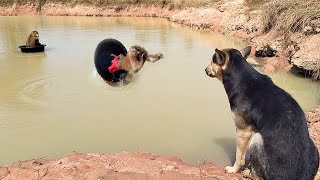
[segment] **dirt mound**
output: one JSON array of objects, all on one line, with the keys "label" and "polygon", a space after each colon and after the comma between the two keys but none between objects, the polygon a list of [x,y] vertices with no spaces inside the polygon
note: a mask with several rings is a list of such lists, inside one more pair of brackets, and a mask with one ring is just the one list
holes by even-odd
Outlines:
[{"label": "dirt mound", "polygon": [[139,152],[137,153],[130,153],[124,152],[115,154],[81,153],[73,152],[60,159],[56,160],[46,160],[40,159],[14,163],[13,165],[1,167],[0,170],[0,178],[4,180],[9,179],[92,179],[126,179],[130,176],[130,179],[198,179],[238,179],[242,176],[238,174],[226,174],[221,166],[213,164],[207,164],[196,166],[191,166],[184,163],[177,157],[163,156],[158,156],[148,153]]},{"label": "dirt mound", "polygon": [[306,73],[310,73],[310,76],[314,79],[320,79],[320,59],[319,55],[320,49],[320,34],[315,34],[317,35],[308,36],[304,38],[302,38],[296,37],[297,41],[299,41],[298,46],[299,46],[299,50],[292,54],[290,60],[293,65],[306,71]]},{"label": "dirt mound", "polygon": [[313,110],[306,113],[307,119],[307,120],[309,123],[313,123],[320,122],[320,106],[319,106]]},{"label": "dirt mound", "polygon": [[[308,124],[309,130],[310,135],[314,141],[318,149],[319,152],[320,148],[320,106],[318,106],[318,107],[311,111],[306,114],[307,118],[307,121],[312,123],[310,123]],[[319,167],[317,175],[315,179],[318,180],[320,180],[320,169]]]}]

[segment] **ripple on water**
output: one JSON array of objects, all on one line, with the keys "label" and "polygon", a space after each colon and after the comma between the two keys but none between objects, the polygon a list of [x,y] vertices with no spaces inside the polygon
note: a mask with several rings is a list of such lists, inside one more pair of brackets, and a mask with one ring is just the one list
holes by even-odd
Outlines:
[{"label": "ripple on water", "polygon": [[[127,96],[128,95],[132,92],[131,90],[133,87],[135,83],[124,84],[121,80],[116,86],[112,86],[107,83],[99,74],[94,66],[92,66],[91,71],[91,77],[90,77],[93,82],[101,88],[104,89],[109,92],[112,92],[112,94],[121,92],[121,95]],[[136,79],[135,77],[134,79]]]},{"label": "ripple on water", "polygon": [[43,107],[48,105],[48,103],[45,98],[47,94],[48,90],[52,85],[52,77],[47,77],[45,78],[37,79],[30,82],[28,82],[24,84],[20,87],[20,93],[18,93],[18,97],[26,103],[33,105],[40,106],[42,106]]},{"label": "ripple on water", "polygon": [[4,44],[4,42],[0,41],[0,54],[4,54],[6,51]]},{"label": "ripple on water", "polygon": [[25,119],[26,115],[25,109],[19,113],[12,113],[15,112],[16,108],[15,106],[11,106],[7,104],[2,105],[4,106],[0,106],[0,129],[5,130],[10,130],[14,129],[30,127],[34,126],[39,122],[34,119],[35,118],[30,119],[26,118]]},{"label": "ripple on water", "polygon": [[11,114],[7,113],[7,109],[3,106],[0,106],[0,128],[4,128],[7,127],[8,122],[9,120],[14,118],[15,117]]}]

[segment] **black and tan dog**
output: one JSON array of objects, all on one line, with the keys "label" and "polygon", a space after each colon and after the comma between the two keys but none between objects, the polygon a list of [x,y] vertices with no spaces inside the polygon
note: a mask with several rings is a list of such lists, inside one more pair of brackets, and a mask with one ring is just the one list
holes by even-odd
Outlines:
[{"label": "black and tan dog", "polygon": [[38,31],[32,31],[28,37],[26,41],[26,47],[33,47],[41,45],[41,43],[39,41],[39,35]]},{"label": "black and tan dog", "polygon": [[257,71],[245,60],[250,53],[252,47],[248,47],[241,51],[234,49],[228,49],[220,50],[216,49],[211,62],[205,71],[209,77],[217,77],[223,84],[228,97],[231,109],[234,116],[234,120],[236,127],[236,139],[237,143],[236,156],[236,161],[232,167],[225,167],[228,173],[237,173],[245,163],[245,155],[248,148],[250,155],[249,171],[246,174],[255,179],[265,179],[272,180],[276,179],[291,180],[309,180],[314,179],[318,169],[319,163],[319,154],[315,145],[309,136],[305,115],[303,111],[296,101],[286,92],[282,89],[276,86],[268,76],[261,74]]}]

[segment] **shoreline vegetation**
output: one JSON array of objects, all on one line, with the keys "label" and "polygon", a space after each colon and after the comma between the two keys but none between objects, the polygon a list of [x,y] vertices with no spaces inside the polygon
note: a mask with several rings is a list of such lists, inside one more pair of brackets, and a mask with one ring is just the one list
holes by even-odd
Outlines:
[{"label": "shoreline vegetation", "polygon": [[[295,72],[316,80],[320,78],[320,1],[316,0],[303,1],[299,0],[232,0],[118,0],[1,0],[0,5],[0,16],[36,15],[51,16],[119,16],[158,17],[189,26],[196,29],[202,29],[219,32],[223,34],[235,36],[243,39],[253,46],[253,54],[258,51],[269,51],[276,52],[275,56],[261,58],[262,71],[273,72],[278,70]],[[132,153],[125,152],[113,154],[91,153],[79,153],[73,152],[60,159],[52,160],[41,159],[18,162],[7,166],[0,166],[0,179],[56,179],[60,178],[81,179],[128,179],[184,179],[242,179],[242,174],[226,174],[222,166],[214,163],[205,163],[201,165],[194,166],[183,163],[178,157],[160,156],[142,152]],[[313,110],[306,113],[310,134],[319,150],[320,148],[320,105]],[[320,179],[319,170],[316,179]]]}]

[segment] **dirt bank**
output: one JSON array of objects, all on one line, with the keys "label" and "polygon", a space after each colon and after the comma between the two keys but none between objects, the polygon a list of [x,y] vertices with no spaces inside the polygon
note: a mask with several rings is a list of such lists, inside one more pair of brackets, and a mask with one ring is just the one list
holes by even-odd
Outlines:
[{"label": "dirt bank", "polygon": [[[277,56],[272,58],[263,58],[263,70],[272,72],[278,69],[289,71],[293,65],[289,63],[301,64],[302,68],[309,69],[313,68],[312,64],[318,63],[319,59],[320,45],[319,46],[320,34],[305,36],[307,35],[297,33],[292,36],[292,42],[286,49],[284,45],[284,36],[276,31],[272,31],[267,34],[261,34],[261,12],[257,10],[251,11],[246,5],[244,0],[236,0],[232,1],[224,1],[213,4],[209,7],[197,8],[173,9],[168,6],[161,7],[155,6],[106,6],[102,7],[78,5],[44,3],[40,9],[38,4],[12,5],[13,6],[0,7],[0,15],[4,16],[23,15],[73,16],[132,16],[155,17],[165,18],[171,21],[183,24],[198,29],[204,29],[219,32],[228,35],[232,35],[244,39],[256,49],[260,49],[265,46],[268,45],[277,51]],[[0,167],[0,179],[99,179],[129,179],[170,179],[243,179],[240,174],[234,175],[226,174],[221,166],[214,164],[208,164],[196,166],[191,166],[184,163],[179,159],[175,157],[158,156],[147,153],[128,153],[125,152],[116,154],[91,154],[72,153],[67,155],[61,159],[55,160],[33,160],[20,162],[7,166]],[[313,111],[307,113],[309,124],[309,131],[311,135],[315,140],[318,150],[320,147],[320,106]]]},{"label": "dirt bank", "polygon": [[[320,106],[318,106],[318,107],[311,111],[306,113],[307,121],[308,121],[309,133],[312,138],[314,141],[318,149],[319,152],[320,150]],[[318,180],[320,180],[320,169],[318,169],[318,171],[317,175],[315,179]]]},{"label": "dirt bank", "polygon": [[49,179],[93,179],[97,180],[100,176],[100,179],[129,179],[127,178],[140,180],[143,179],[210,179],[214,178],[219,179],[239,179],[241,175],[231,175],[224,173],[221,166],[213,164],[209,164],[197,166],[192,166],[184,164],[181,160],[175,157],[163,156],[157,156],[152,154],[140,152],[136,153],[129,153],[125,152],[114,154],[105,154],[91,153],[85,154],[73,152],[60,159],[51,161],[42,159],[19,162],[12,165],[0,168],[0,179]]}]

